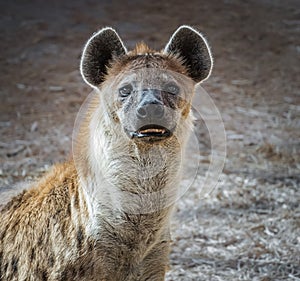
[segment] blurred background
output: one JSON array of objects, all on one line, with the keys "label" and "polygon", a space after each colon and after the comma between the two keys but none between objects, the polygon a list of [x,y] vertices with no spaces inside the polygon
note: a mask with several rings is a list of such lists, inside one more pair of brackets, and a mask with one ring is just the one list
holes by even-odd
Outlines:
[{"label": "blurred background", "polygon": [[[173,239],[170,270],[166,280],[300,280],[300,162],[300,98],[299,94],[300,22],[300,2],[296,0],[259,0],[239,1],[235,0],[185,1],[108,1],[102,0],[74,1],[8,1],[0,0],[1,49],[0,102],[0,201],[5,201],[5,193],[17,190],[21,183],[31,181],[45,172],[51,164],[69,158],[71,154],[71,140],[74,121],[80,106],[91,90],[82,80],[79,73],[79,62],[82,49],[87,39],[100,28],[110,26],[116,29],[129,49],[142,40],[155,49],[162,49],[178,25],[189,24],[203,33],[211,46],[215,64],[212,76],[203,85],[221,112],[227,135],[227,160],[218,186],[208,198],[199,200],[196,183],[177,204],[172,225]],[[201,143],[200,169],[206,170],[210,162],[210,139],[203,133]]]}]

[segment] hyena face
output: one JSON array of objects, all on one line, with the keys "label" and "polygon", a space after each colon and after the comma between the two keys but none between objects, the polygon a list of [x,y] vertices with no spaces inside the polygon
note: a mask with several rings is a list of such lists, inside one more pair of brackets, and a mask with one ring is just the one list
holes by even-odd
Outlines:
[{"label": "hyena face", "polygon": [[110,28],[103,29],[93,36],[86,44],[81,63],[81,72],[85,81],[94,88],[99,88],[103,96],[108,110],[113,121],[119,123],[122,133],[127,137],[136,142],[150,143],[166,141],[174,136],[178,137],[185,129],[186,125],[191,125],[191,116],[190,111],[194,85],[198,82],[205,80],[210,74],[212,63],[210,52],[207,43],[199,33],[190,27],[181,26],[173,35],[163,51],[155,52],[143,44],[139,44],[133,51],[128,52],[116,32]]},{"label": "hyena face", "polygon": [[120,79],[116,79],[116,85],[114,85],[115,92],[115,110],[122,127],[123,131],[127,136],[135,141],[151,142],[163,141],[178,133],[178,126],[184,123],[188,115],[193,89],[193,81],[187,77],[173,71],[161,68],[140,68],[133,71],[128,71],[122,72]]}]

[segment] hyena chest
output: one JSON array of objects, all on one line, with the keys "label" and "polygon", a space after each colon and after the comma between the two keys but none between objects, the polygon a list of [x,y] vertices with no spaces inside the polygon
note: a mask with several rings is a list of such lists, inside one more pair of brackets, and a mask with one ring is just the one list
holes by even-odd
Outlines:
[{"label": "hyena chest", "polygon": [[168,228],[162,233],[160,226],[161,222],[157,222],[145,220],[145,217],[129,215],[127,223],[117,226],[107,225],[103,225],[99,234],[100,240],[94,240],[90,239],[86,245],[86,249],[82,250],[75,263],[73,262],[71,267],[67,266],[60,276],[59,280],[80,280],[131,281],[138,280],[142,269],[149,256],[152,255],[152,250],[158,245],[169,242]]}]

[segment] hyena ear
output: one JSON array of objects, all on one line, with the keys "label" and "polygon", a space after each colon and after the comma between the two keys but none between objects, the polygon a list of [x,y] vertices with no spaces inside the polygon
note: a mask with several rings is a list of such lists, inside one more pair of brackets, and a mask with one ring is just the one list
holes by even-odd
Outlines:
[{"label": "hyena ear", "polygon": [[84,48],[81,60],[80,67],[81,74],[85,82],[94,88],[98,86],[103,82],[105,74],[107,74],[107,68],[112,59],[125,55],[127,51],[124,45],[119,36],[114,29],[108,27],[102,29],[96,33],[89,39]]},{"label": "hyena ear", "polygon": [[199,82],[206,80],[209,76],[211,72],[212,68],[213,62],[210,50],[208,44],[204,38],[199,32],[192,28],[188,26],[183,25],[176,30],[172,36],[164,49],[164,53],[172,53],[178,55],[183,59],[184,64],[187,68],[191,77],[194,81]]}]

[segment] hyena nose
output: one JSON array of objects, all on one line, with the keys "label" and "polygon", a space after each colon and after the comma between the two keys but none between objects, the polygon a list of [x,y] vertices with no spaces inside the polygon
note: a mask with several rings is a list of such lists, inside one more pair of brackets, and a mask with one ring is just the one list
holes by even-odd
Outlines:
[{"label": "hyena nose", "polygon": [[161,91],[157,89],[143,89],[142,96],[142,98],[136,110],[137,117],[146,121],[145,119],[149,119],[149,121],[156,119],[156,120],[163,117],[164,115],[164,106],[161,95]]},{"label": "hyena nose", "polygon": [[143,119],[150,118],[148,119],[157,118],[162,118],[164,115],[164,107],[162,104],[158,104],[152,103],[151,104],[139,105],[136,111],[137,116],[139,119]]}]

